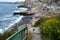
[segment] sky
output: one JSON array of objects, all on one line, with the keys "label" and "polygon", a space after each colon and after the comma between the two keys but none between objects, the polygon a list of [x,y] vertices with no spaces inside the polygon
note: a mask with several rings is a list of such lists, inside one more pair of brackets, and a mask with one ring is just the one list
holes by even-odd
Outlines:
[{"label": "sky", "polygon": [[0,2],[13,2],[20,1],[18,2],[22,1],[26,1],[24,0],[0,0]]}]

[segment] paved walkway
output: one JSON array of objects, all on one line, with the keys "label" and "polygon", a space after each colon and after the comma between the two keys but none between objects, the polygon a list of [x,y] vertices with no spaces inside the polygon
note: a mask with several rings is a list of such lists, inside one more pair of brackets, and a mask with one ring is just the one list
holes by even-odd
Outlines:
[{"label": "paved walkway", "polygon": [[[30,23],[29,25],[28,23],[28,29],[30,33],[31,31],[32,35],[32,40],[41,40],[40,34],[39,27],[31,27]],[[34,31],[32,30],[35,29]]]},{"label": "paved walkway", "polygon": [[41,40],[40,34],[39,27],[36,27],[32,29],[35,29],[35,31],[32,31],[32,40]]}]

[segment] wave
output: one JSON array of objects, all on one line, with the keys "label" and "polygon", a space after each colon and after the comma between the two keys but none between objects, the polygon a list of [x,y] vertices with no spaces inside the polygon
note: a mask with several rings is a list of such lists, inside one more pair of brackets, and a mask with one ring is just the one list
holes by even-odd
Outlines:
[{"label": "wave", "polygon": [[22,21],[20,20],[24,17],[22,16],[20,16],[15,22],[11,23],[7,29],[7,30],[14,25],[14,24],[20,22],[18,21]]}]

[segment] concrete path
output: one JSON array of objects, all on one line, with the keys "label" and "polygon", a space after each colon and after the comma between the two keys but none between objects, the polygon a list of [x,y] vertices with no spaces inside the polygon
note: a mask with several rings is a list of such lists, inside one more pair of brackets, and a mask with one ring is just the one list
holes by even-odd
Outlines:
[{"label": "concrete path", "polygon": [[33,33],[32,38],[32,40],[41,40],[40,37],[40,35],[38,34]]},{"label": "concrete path", "polygon": [[[32,40],[41,40],[41,36],[40,38],[41,35],[40,34],[39,27],[31,27],[30,23],[29,25],[28,23],[28,29],[30,33],[31,31],[32,35]],[[34,31],[32,30],[35,29]]]},{"label": "concrete path", "polygon": [[41,40],[39,29],[39,27],[34,27],[36,28],[32,28],[36,30],[32,31],[32,40]]}]

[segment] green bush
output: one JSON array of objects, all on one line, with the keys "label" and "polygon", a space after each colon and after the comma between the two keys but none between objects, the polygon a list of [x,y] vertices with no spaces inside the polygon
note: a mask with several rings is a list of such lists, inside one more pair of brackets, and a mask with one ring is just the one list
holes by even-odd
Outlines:
[{"label": "green bush", "polygon": [[43,22],[47,19],[43,17],[42,17],[37,21],[35,22],[34,27],[40,26],[42,23]]},{"label": "green bush", "polygon": [[43,22],[40,28],[41,32],[41,33],[43,36],[44,37],[50,40],[60,40],[60,18],[59,20],[60,17],[52,17],[50,18],[49,18]]},{"label": "green bush", "polygon": [[5,32],[3,33],[5,34],[0,34],[0,40],[5,40],[17,31],[11,32],[12,31],[7,31]]}]

